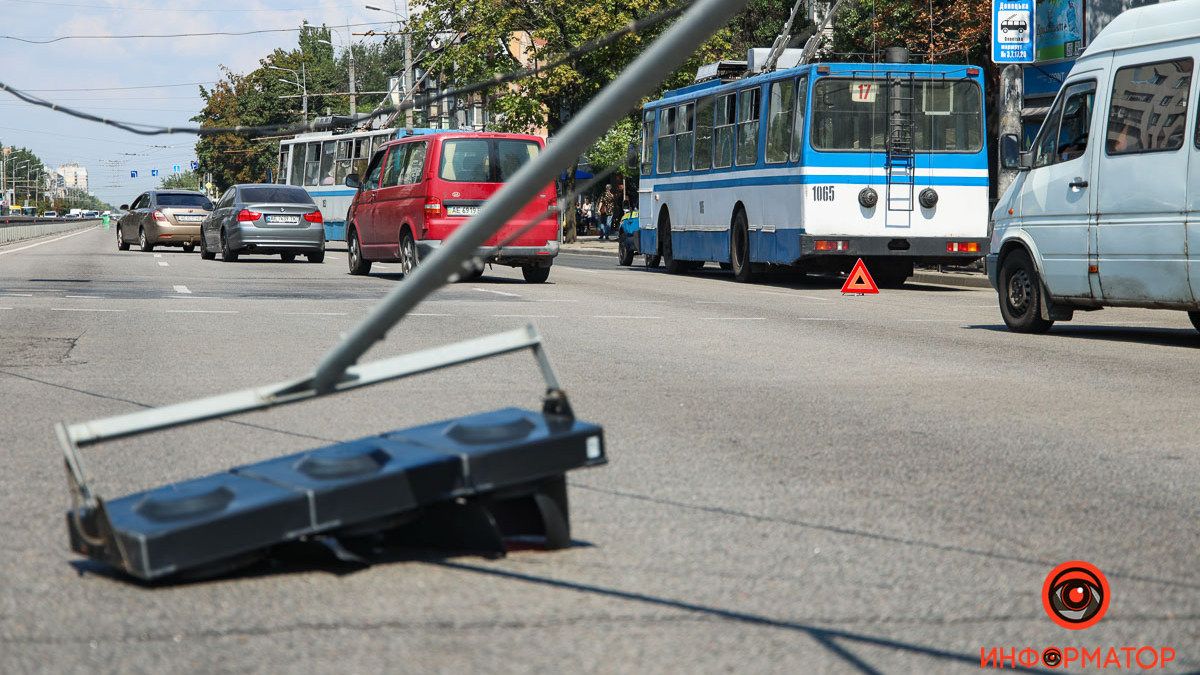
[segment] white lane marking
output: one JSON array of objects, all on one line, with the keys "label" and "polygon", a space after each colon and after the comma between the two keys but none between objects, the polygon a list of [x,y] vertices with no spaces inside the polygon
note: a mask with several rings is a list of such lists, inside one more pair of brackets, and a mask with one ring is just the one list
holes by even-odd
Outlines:
[{"label": "white lane marking", "polygon": [[237,314],[237,311],[229,310],[166,310],[167,313],[194,313],[217,314]]},{"label": "white lane marking", "polygon": [[451,317],[456,316],[452,314],[432,313],[409,313],[408,316],[433,317]]},{"label": "white lane marking", "polygon": [[661,317],[655,316],[625,315],[593,315],[592,318],[605,319],[661,319]]},{"label": "white lane marking", "polygon": [[0,307],[0,310],[11,310],[14,308],[10,307]]},{"label": "white lane marking", "polygon": [[510,293],[502,291],[495,290],[482,288],[475,288],[472,290],[483,292],[491,293],[503,296],[512,297],[522,297],[519,295],[514,293]]},{"label": "white lane marking", "polygon": [[42,245],[59,241],[71,237],[75,236],[97,229],[97,225],[93,227],[50,240],[39,242],[15,249],[0,251],[0,256],[27,250]]},{"label": "white lane marking", "polygon": [[158,253],[153,254],[154,259],[155,258],[161,258],[162,256],[162,254]]},{"label": "white lane marking", "polygon": [[844,321],[847,319],[833,318],[807,317],[794,317],[790,320],[807,321]]},{"label": "white lane marking", "polygon": [[0,297],[33,297],[33,295],[29,293],[7,293],[3,294],[0,294]]},{"label": "white lane marking", "polygon": [[51,311],[68,311],[91,312],[123,312],[126,310],[120,309],[92,308],[51,308]]},{"label": "white lane marking", "polygon": [[736,304],[732,301],[696,301],[696,304]]},{"label": "white lane marking", "polygon": [[62,297],[69,298],[94,299],[102,299],[106,296],[92,295],[65,295]]},{"label": "white lane marking", "polygon": [[766,320],[766,317],[701,317],[701,320],[728,321],[757,321]]},{"label": "white lane marking", "polygon": [[165,262],[157,262],[158,266],[164,267],[168,267],[169,265],[169,263]]},{"label": "white lane marking", "polygon": [[285,312],[281,315],[290,316],[344,316],[347,314],[343,312]]},{"label": "white lane marking", "polygon": [[632,300],[630,301],[625,301],[631,304],[649,304],[653,303],[660,304],[664,304],[668,302],[663,300]]},{"label": "white lane marking", "polygon": [[176,293],[181,294],[191,294],[192,292],[188,289],[186,285],[174,285],[173,288]]},{"label": "white lane marking", "polygon": [[832,301],[831,299],[814,296],[804,295],[798,295],[793,297],[798,297],[806,299],[820,301],[824,302],[828,302]]},{"label": "white lane marking", "polygon": [[558,318],[556,315],[542,315],[520,314],[497,314],[491,315],[495,318]]}]

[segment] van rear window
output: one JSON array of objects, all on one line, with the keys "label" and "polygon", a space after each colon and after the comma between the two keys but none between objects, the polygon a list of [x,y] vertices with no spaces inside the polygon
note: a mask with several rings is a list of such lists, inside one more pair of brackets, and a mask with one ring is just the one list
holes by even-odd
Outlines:
[{"label": "van rear window", "polygon": [[541,148],[533,141],[497,139],[451,139],[443,141],[439,174],[443,180],[458,182],[493,183],[508,181],[526,162],[537,156]]}]

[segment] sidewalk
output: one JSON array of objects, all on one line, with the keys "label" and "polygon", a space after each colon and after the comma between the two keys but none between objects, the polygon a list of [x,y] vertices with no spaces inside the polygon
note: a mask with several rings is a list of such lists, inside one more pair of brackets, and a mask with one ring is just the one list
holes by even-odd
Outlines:
[{"label": "sidewalk", "polygon": [[[909,281],[917,283],[970,288],[991,288],[985,273],[963,271],[941,272],[930,269],[917,269]],[[618,244],[615,239],[608,241],[599,241],[597,236],[578,237],[577,242],[561,244],[561,252],[575,254],[603,256],[609,256],[616,262]],[[640,258],[634,263],[640,265]]]}]

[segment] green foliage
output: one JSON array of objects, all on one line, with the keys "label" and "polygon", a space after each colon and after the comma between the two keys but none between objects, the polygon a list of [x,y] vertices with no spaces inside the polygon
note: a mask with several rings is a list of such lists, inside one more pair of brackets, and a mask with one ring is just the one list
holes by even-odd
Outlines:
[{"label": "green foliage", "polygon": [[595,143],[587,154],[592,171],[598,173],[614,166],[619,171],[628,167],[630,148],[633,146],[635,154],[640,132],[636,117],[628,117],[623,118],[606,134]]},{"label": "green foliage", "polygon": [[161,179],[159,187],[163,189],[175,189],[196,190],[200,189],[201,177],[198,173],[189,170],[178,174],[171,174],[166,176]]},{"label": "green foliage", "polygon": [[926,2],[913,2],[909,0],[862,0],[844,7],[834,22],[833,34],[828,46],[834,57],[847,54],[870,55],[890,46],[905,46],[919,59],[931,58],[937,62],[985,64],[990,44],[991,3],[987,0],[930,0]]}]

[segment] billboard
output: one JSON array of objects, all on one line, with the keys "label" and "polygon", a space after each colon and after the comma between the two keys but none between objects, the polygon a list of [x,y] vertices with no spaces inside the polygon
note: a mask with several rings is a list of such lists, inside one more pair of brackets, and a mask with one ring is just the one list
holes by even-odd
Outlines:
[{"label": "billboard", "polygon": [[1035,61],[1039,62],[1077,58],[1084,49],[1084,0],[1038,0],[1036,4],[1036,16]]}]

